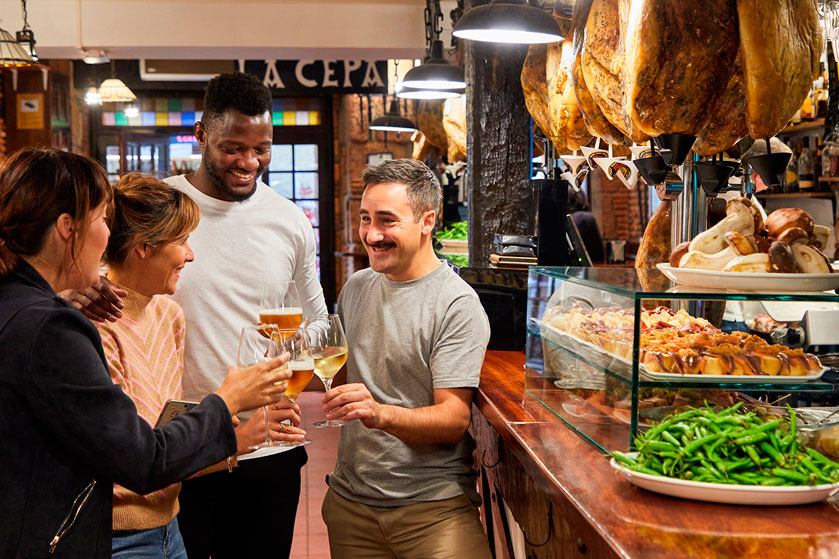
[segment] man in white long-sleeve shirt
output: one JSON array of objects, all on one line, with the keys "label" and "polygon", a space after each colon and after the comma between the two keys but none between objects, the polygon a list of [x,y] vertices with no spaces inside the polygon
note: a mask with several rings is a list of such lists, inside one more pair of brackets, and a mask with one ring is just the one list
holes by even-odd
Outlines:
[{"label": "man in white long-sleeve shirt", "polygon": [[[201,221],[189,239],[196,256],[195,262],[183,270],[175,300],[182,306],[187,320],[184,389],[186,399],[199,399],[219,385],[219,365],[235,363],[240,327],[257,321],[262,287],[280,280],[295,280],[305,316],[326,314],[326,307],[316,271],[316,250],[314,230],[302,210],[260,180],[270,162],[273,135],[270,92],[257,78],[243,73],[223,74],[208,82],[201,122],[195,124],[195,135],[202,149],[202,162],[197,172],[171,177],[164,181],[190,196],[201,209]],[[304,448],[269,447],[242,457],[232,474],[224,471],[189,480],[182,485],[180,523],[189,558],[288,557],[300,489],[300,470],[308,458]]]}]

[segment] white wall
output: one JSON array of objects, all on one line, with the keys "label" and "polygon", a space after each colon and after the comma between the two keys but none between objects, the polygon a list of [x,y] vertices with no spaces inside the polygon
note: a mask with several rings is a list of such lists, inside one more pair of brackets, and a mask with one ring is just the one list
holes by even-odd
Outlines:
[{"label": "white wall", "polygon": [[[317,0],[289,2],[280,0],[243,1],[227,0],[182,1],[118,0],[28,0],[29,23],[35,34],[38,54],[43,58],[81,58],[83,49],[105,49],[112,58],[227,59],[290,58],[377,59],[394,58],[421,58],[424,54],[423,0]],[[19,0],[0,0],[0,26],[13,34],[23,26]]]}]

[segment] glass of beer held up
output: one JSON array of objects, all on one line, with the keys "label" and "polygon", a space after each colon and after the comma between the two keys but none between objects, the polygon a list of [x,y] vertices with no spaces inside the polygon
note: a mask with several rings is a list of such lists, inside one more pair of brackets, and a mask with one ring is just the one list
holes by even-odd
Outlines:
[{"label": "glass of beer held up", "polygon": [[[285,350],[289,355],[288,367],[292,374],[291,378],[287,382],[288,386],[283,394],[284,398],[294,401],[310,382],[314,374],[314,360],[311,356],[306,336],[302,330],[294,329],[281,329],[276,331]],[[293,447],[310,444],[311,440],[307,438],[300,442],[283,442],[281,446]]]},{"label": "glass of beer held up", "polygon": [[[244,368],[273,358],[282,355],[285,350],[278,330],[274,326],[258,325],[250,325],[243,328],[240,335],[236,362],[238,368]],[[271,446],[280,446],[285,442],[273,440],[270,435],[268,406],[263,406],[266,429],[266,440],[249,448],[256,449]],[[285,369],[288,364],[283,364],[279,370]]]},{"label": "glass of beer held up", "polygon": [[259,309],[259,324],[274,325],[277,329],[296,331],[302,322],[302,308],[294,280],[284,280],[270,283],[271,285],[263,289]]}]

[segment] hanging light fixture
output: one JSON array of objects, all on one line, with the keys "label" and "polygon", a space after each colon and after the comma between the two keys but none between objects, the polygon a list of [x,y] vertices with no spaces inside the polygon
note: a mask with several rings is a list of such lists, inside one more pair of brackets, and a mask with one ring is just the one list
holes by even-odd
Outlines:
[{"label": "hanging light fixture", "polygon": [[[438,0],[426,0],[425,17],[427,57],[422,64],[413,68],[406,73],[402,82],[403,89],[398,92],[397,96],[401,98],[424,99],[439,99],[458,96],[464,92],[466,85],[464,69],[451,64],[444,58],[443,42],[439,38],[442,28],[441,22],[443,17]],[[425,90],[430,93],[420,93],[416,90]]]},{"label": "hanging light fixture", "polygon": [[30,56],[35,63],[38,63],[38,58],[35,48],[35,40],[34,33],[28,23],[28,14],[26,4],[26,0],[21,0],[21,4],[23,21],[23,27],[21,31],[16,32],[16,39],[21,46]]},{"label": "hanging light fixture", "polygon": [[417,129],[416,125],[409,119],[400,114],[397,99],[392,98],[388,112],[384,115],[375,119],[370,124],[368,129],[372,130],[399,132],[412,132]]},{"label": "hanging light fixture", "polygon": [[95,85],[91,85],[85,89],[85,103],[89,106],[98,106],[102,104],[102,100],[98,89]]},{"label": "hanging light fixture", "polygon": [[458,97],[465,93],[465,89],[457,90],[440,90],[422,89],[410,87],[404,87],[396,94],[400,98],[423,100],[432,99],[442,99]]},{"label": "hanging light fixture", "polygon": [[0,67],[12,68],[30,66],[36,64],[31,55],[28,54],[17,40],[6,30],[0,28]]},{"label": "hanging light fixture", "polygon": [[115,103],[132,101],[136,99],[136,95],[118,78],[110,78],[103,81],[99,88],[99,94],[102,102]]},{"label": "hanging light fixture", "polygon": [[434,40],[431,45],[430,57],[425,60],[422,65],[416,67],[407,72],[402,82],[403,86],[421,89],[439,90],[452,89],[464,89],[466,86],[464,70],[449,63],[443,56],[443,42],[439,40]]},{"label": "hanging light fixture", "polygon": [[489,4],[473,7],[465,12],[453,29],[453,36],[460,38],[477,41],[520,44],[549,43],[559,41],[563,38],[556,22],[551,15],[541,9],[527,5],[521,0],[494,0]]},{"label": "hanging light fixture", "polygon": [[[402,132],[412,132],[417,129],[416,125],[409,119],[400,114],[398,101],[395,95],[391,101],[389,109],[386,114],[371,121],[369,127],[370,130]],[[398,61],[394,63],[394,84],[398,79]],[[384,99],[386,102],[386,93]]]},{"label": "hanging light fixture", "polygon": [[103,81],[98,90],[102,103],[121,103],[134,101],[137,97],[121,80],[115,77],[114,62],[112,59],[111,64],[111,77]]}]

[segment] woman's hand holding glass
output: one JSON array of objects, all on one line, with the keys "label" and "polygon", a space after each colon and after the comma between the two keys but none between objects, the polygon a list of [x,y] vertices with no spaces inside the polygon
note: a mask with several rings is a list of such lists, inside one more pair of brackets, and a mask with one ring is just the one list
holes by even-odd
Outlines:
[{"label": "woman's hand holding glass", "polygon": [[284,398],[279,401],[266,407],[268,422],[265,421],[266,415],[265,411],[255,414],[247,421],[238,426],[236,432],[238,448],[237,455],[249,453],[257,448],[268,439],[275,443],[284,442],[292,443],[303,442],[306,432],[299,428],[301,417],[300,407],[294,402]]},{"label": "woman's hand holding glass", "polygon": [[228,373],[221,385],[215,392],[225,403],[231,415],[248,410],[271,404],[280,400],[287,386],[287,381],[291,375],[286,366],[288,355],[275,352],[271,355],[263,354],[258,359],[255,355],[251,359],[237,360],[237,366],[228,368]]}]

